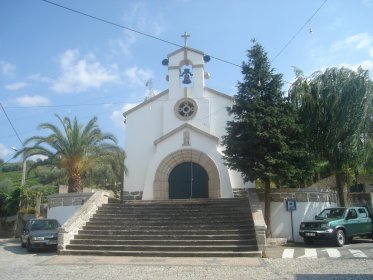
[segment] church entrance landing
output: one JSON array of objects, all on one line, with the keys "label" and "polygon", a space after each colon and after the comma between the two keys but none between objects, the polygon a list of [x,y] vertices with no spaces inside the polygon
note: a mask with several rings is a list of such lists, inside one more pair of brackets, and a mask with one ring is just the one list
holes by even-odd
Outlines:
[{"label": "church entrance landing", "polygon": [[193,149],[182,149],[167,156],[160,164],[156,172],[153,188],[155,200],[179,199],[200,198],[220,198],[220,183],[218,170],[211,158],[204,153]]},{"label": "church entrance landing", "polygon": [[191,162],[186,162],[178,165],[172,170],[169,176],[169,199],[178,199],[201,198],[208,198],[208,176],[206,171],[199,164]]}]

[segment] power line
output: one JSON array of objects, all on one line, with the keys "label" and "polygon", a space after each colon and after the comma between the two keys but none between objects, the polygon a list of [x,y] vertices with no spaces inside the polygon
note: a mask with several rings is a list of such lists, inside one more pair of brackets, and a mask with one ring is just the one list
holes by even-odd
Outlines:
[{"label": "power line", "polygon": [[47,3],[67,10],[76,13],[90,18],[95,20],[100,21],[113,26],[128,30],[153,39],[161,41],[165,43],[173,45],[178,47],[182,47],[184,46],[165,40],[160,38],[131,28],[115,23],[111,21],[94,16],[77,10],[67,7],[51,1],[45,0],[40,0]]},{"label": "power line", "polygon": [[43,108],[50,108],[69,107],[88,106],[110,105],[112,105],[125,104],[129,102],[103,102],[101,103],[88,103],[70,104],[52,105],[45,105],[27,106],[6,106],[6,108],[11,109],[22,109]]},{"label": "power line", "polygon": [[[127,30],[162,42],[175,46],[182,48],[185,48],[182,45],[163,39],[159,37],[148,34],[123,25],[118,24],[108,20],[95,16],[76,10],[62,5],[48,0],[40,0],[47,3],[64,9],[84,16],[116,27]],[[209,54],[210,57],[222,62],[241,68],[241,66],[237,64],[217,57],[210,55]]]},{"label": "power line", "polygon": [[309,18],[298,30],[289,40],[284,46],[274,57],[271,61],[271,63],[279,57],[283,52],[290,44],[299,34],[307,25],[312,19],[326,3],[329,0],[324,0],[324,1],[315,11]]},{"label": "power line", "polygon": [[24,144],[15,128],[12,123],[5,110],[1,102],[0,101],[0,105],[6,117],[14,132],[20,142],[22,146],[23,148],[24,146]]},{"label": "power line", "polygon": [[[95,16],[82,12],[54,2],[47,0],[40,0],[44,2],[58,7],[84,16],[105,23],[119,28],[128,30],[135,33],[157,40],[168,44],[182,48],[185,46],[163,39],[159,37],[148,34],[123,25],[121,25],[111,21]],[[329,0],[324,0],[324,1],[307,20],[298,30],[288,41],[283,47],[274,57],[271,61],[272,62],[278,58],[291,43],[299,34],[326,3]],[[222,62],[241,68],[242,66],[224,59],[219,58],[209,54],[210,57]],[[284,82],[291,84],[290,82]]]},{"label": "power line", "polygon": [[[145,100],[143,99],[138,99],[140,100],[126,101],[111,102],[91,103],[84,103],[70,104],[50,105],[44,105],[24,106],[5,106],[5,108],[10,109],[24,109],[45,108],[53,108],[70,107],[91,106],[112,105],[116,105],[132,103],[136,103],[140,104]],[[162,102],[165,100],[154,100],[154,101],[158,102]],[[180,100],[176,98],[174,99],[168,99],[169,101],[176,100]],[[197,99],[205,99],[202,97],[198,98],[194,98]],[[216,98],[214,97],[209,97],[212,98]]]}]

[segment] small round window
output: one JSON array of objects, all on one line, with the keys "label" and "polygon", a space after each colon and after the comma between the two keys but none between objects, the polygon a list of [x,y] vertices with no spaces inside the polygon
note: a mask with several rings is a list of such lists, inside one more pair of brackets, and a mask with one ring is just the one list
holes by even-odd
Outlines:
[{"label": "small round window", "polygon": [[196,102],[192,99],[188,98],[184,98],[184,99],[179,100],[175,106],[174,111],[175,109],[175,114],[177,115],[179,119],[186,120],[192,119],[195,115],[197,111],[197,106]]}]

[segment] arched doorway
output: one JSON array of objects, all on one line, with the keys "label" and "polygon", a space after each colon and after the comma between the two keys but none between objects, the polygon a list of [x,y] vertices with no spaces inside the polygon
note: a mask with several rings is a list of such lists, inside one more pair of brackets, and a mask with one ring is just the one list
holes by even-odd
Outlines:
[{"label": "arched doorway", "polygon": [[193,162],[185,162],[180,164],[173,168],[169,176],[168,182],[169,184],[169,199],[178,199],[201,198],[209,198],[208,189],[208,182],[209,180],[208,175],[204,168],[198,164]]},{"label": "arched doorway", "polygon": [[183,149],[174,152],[165,157],[161,162],[158,167],[155,176],[153,186],[153,199],[157,200],[164,200],[169,199],[169,180],[170,174],[173,169],[180,164],[187,162],[192,162],[197,164],[201,166],[205,170],[208,175],[208,198],[213,199],[220,198],[220,178],[219,173],[217,167],[212,159],[206,154],[200,151],[192,149]]}]

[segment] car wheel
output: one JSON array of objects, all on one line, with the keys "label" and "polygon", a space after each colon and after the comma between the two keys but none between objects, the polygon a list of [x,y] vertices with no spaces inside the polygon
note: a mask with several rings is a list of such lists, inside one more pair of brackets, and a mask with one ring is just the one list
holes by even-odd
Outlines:
[{"label": "car wheel", "polygon": [[30,240],[28,240],[26,244],[26,247],[29,253],[32,253],[33,251],[33,250]]},{"label": "car wheel", "polygon": [[24,248],[26,247],[26,245],[23,241],[21,237],[20,239],[21,243],[21,247]]},{"label": "car wheel", "polygon": [[310,238],[306,237],[304,239],[304,243],[307,245],[312,245],[314,242],[314,240]]},{"label": "car wheel", "polygon": [[336,237],[336,242],[337,246],[342,247],[343,247],[346,242],[346,239],[345,234],[343,230],[337,230]]}]

